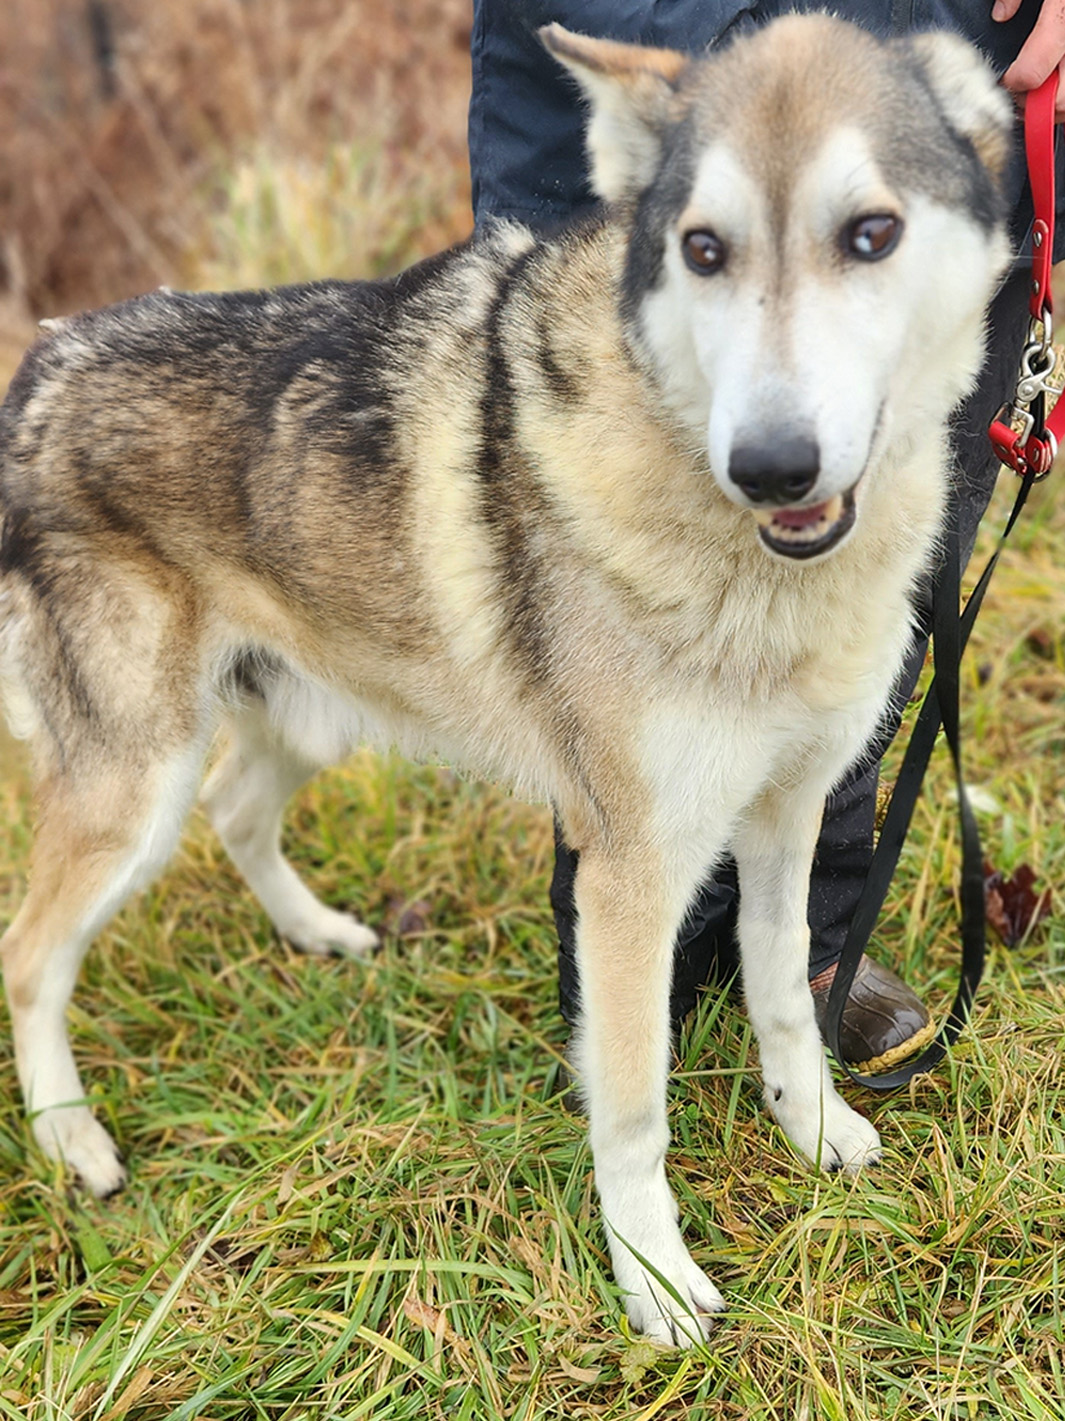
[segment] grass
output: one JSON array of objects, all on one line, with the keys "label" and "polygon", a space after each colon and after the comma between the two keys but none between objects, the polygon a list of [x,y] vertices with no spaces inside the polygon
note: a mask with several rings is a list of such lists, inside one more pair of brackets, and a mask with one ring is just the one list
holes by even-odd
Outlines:
[{"label": "grass", "polygon": [[211,221],[183,265],[186,282],[195,288],[248,287],[312,280],[324,272],[342,276],[395,272],[427,252],[426,231],[455,200],[453,174],[418,173],[397,185],[387,149],[379,143],[334,144],[315,162],[278,155],[272,147],[263,145],[218,176],[209,188]]},{"label": "grass", "polygon": [[[0,1415],[15,1418],[516,1418],[873,1418],[877,1421],[1006,1417],[1057,1421],[1065,1388],[1065,1134],[1060,1046],[1065,998],[1065,940],[1059,912],[1020,950],[994,949],[972,1026],[942,1069],[888,1100],[849,1092],[876,1121],[889,1147],[884,1166],[858,1181],[810,1176],[760,1107],[750,1032],[735,1002],[709,994],[683,1040],[673,1083],[671,1172],[697,1256],[726,1291],[730,1308],[705,1353],[664,1355],[626,1333],[600,1237],[582,1125],[566,1111],[557,1073],[562,1047],[547,896],[551,829],[545,813],[442,771],[364,755],[304,791],[293,808],[291,856],[332,903],[354,903],[391,935],[372,966],[302,959],[277,942],[198,818],[167,878],[123,915],[90,956],[71,1022],[92,1097],[133,1164],[129,1189],[108,1205],[86,1200],[28,1144],[10,1063],[0,1071],[0,1376]],[[969,775],[999,806],[984,821],[989,856],[1006,869],[1028,860],[1051,885],[1065,878],[1062,609],[1065,605],[1065,523],[1048,482],[1000,571],[971,654]],[[948,998],[953,970],[952,841],[946,756],[921,806],[880,937],[881,951],[938,1003]],[[25,776],[16,761],[5,781],[0,861],[10,865],[5,910],[13,910],[30,835]]]}]

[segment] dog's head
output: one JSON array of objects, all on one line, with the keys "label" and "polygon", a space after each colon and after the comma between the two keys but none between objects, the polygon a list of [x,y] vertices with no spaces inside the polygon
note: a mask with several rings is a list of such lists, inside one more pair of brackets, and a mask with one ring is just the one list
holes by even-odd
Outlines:
[{"label": "dog's head", "polygon": [[946,414],[968,390],[981,360],[984,311],[1008,258],[1000,186],[1009,151],[1012,106],[977,51],[953,36],[936,33],[885,43],[842,21],[820,15],[785,18],[705,58],[586,38],[552,25],[540,31],[546,46],[576,76],[591,103],[588,144],[594,186],[629,229],[622,311],[633,345],[672,407],[705,442],[715,478],[729,499],[754,511],[765,546],[783,558],[823,557],[845,541],[861,512],[862,482],[927,428],[943,429]]}]

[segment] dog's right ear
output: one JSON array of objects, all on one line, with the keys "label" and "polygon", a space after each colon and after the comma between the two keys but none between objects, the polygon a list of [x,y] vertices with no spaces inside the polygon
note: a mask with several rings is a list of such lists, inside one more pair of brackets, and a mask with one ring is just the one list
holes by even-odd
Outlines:
[{"label": "dog's right ear", "polygon": [[540,28],[539,35],[546,48],[576,77],[591,105],[592,111],[586,134],[594,191],[611,203],[634,197],[651,181],[659,156],[662,131],[676,113],[677,85],[691,60],[679,52],[581,36],[555,23]]}]

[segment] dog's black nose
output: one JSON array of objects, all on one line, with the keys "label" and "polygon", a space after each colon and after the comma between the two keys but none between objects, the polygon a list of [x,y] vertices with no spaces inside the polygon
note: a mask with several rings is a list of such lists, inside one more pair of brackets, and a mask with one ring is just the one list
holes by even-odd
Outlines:
[{"label": "dog's black nose", "polygon": [[797,503],[814,487],[820,471],[818,444],[807,436],[769,439],[738,445],[732,449],[729,461],[728,476],[752,502],[773,504],[783,506]]}]

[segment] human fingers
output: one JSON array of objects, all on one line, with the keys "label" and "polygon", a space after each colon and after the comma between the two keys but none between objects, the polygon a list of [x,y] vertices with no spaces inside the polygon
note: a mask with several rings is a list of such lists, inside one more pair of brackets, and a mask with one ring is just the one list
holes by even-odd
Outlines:
[{"label": "human fingers", "polygon": [[[1003,77],[1003,85],[1014,94],[1023,94],[1039,86],[1065,58],[1065,0],[1046,0],[1031,32],[1013,63]],[[997,0],[1005,6],[1013,0]]]}]

